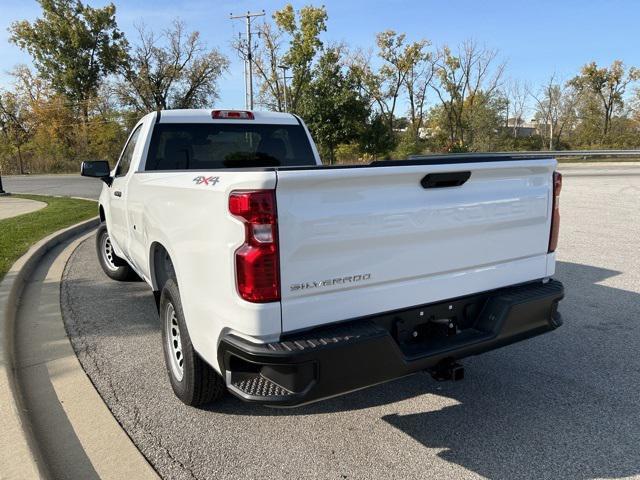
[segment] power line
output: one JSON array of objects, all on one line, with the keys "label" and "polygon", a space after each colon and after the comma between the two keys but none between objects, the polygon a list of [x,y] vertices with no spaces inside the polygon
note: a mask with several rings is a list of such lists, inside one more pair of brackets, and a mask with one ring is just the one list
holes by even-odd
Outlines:
[{"label": "power line", "polygon": [[254,17],[258,17],[265,16],[265,10],[260,11],[262,12],[252,13],[248,11],[246,14],[236,15],[230,14],[230,19],[245,19],[246,23],[246,36],[247,38],[245,59],[245,108],[249,110],[253,110],[254,103],[253,102],[253,87],[252,48],[252,39],[251,22]]}]

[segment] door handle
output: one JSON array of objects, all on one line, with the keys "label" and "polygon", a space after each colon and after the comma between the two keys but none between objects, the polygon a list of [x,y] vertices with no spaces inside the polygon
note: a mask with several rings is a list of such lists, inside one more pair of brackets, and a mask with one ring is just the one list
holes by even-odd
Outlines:
[{"label": "door handle", "polygon": [[122,197],[122,192],[120,191],[114,191],[114,196],[118,197]]},{"label": "door handle", "polygon": [[426,189],[429,188],[441,188],[461,186],[470,178],[471,172],[469,171],[461,171],[457,172],[448,172],[427,174],[426,176],[422,178],[421,183],[422,187]]}]

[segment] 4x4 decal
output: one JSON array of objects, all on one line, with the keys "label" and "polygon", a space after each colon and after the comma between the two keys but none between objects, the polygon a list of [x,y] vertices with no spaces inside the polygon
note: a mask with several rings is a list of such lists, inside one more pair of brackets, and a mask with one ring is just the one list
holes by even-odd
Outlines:
[{"label": "4x4 decal", "polygon": [[197,185],[201,185],[203,184],[208,186],[212,186],[216,185],[219,181],[219,177],[217,176],[211,176],[207,177],[203,176],[198,176],[193,179],[193,181]]}]

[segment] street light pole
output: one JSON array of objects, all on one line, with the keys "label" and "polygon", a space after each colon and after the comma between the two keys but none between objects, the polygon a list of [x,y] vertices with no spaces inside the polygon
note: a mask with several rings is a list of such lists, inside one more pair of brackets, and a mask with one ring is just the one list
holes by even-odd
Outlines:
[{"label": "street light pole", "polygon": [[289,67],[286,65],[281,65],[277,66],[283,70],[283,78],[284,100],[284,111],[288,113],[288,104],[287,83],[287,77],[286,73]]},{"label": "street light pole", "polygon": [[236,15],[230,14],[230,19],[239,19],[244,18],[246,21],[246,27],[247,47],[245,61],[245,86],[246,90],[245,103],[245,107],[249,110],[253,110],[254,103],[253,102],[253,88],[252,75],[253,71],[252,66],[252,39],[251,22],[254,17],[265,16],[265,12],[263,9],[261,12],[255,13],[247,12],[246,14]]}]

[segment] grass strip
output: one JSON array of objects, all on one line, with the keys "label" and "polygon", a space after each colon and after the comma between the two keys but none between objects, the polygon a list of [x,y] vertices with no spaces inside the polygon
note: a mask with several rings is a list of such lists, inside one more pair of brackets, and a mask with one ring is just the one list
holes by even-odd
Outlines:
[{"label": "grass strip", "polygon": [[98,207],[96,202],[65,197],[56,197],[36,195],[27,195],[19,194],[10,197],[35,200],[47,203],[47,206],[37,211],[2,220],[0,220],[0,279],[2,279],[13,263],[25,253],[36,242],[56,231],[96,216],[98,212]]}]

